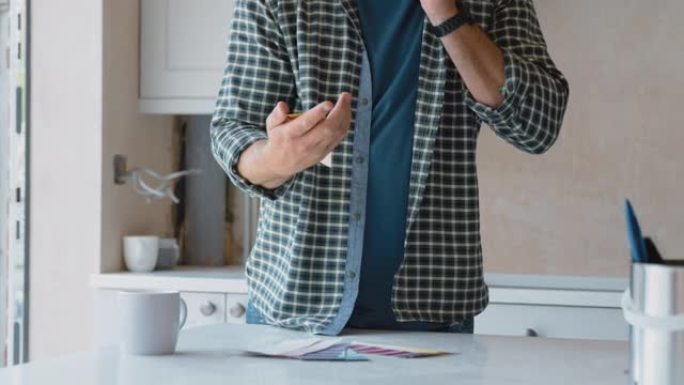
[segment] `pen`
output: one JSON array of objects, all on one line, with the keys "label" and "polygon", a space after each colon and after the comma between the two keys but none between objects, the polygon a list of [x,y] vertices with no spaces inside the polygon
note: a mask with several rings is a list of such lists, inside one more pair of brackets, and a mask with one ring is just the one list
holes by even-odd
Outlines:
[{"label": "pen", "polygon": [[627,235],[632,255],[632,259],[634,263],[647,263],[648,259],[645,242],[637,219],[630,201],[626,199],[625,204],[625,216],[627,227]]}]

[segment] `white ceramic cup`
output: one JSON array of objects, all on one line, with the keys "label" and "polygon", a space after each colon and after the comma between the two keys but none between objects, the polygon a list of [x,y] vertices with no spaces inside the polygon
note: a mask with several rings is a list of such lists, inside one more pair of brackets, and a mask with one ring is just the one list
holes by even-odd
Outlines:
[{"label": "white ceramic cup", "polygon": [[149,272],[153,271],[157,262],[159,249],[159,237],[155,236],[124,236],[124,259],[127,269],[132,272]]},{"label": "white ceramic cup", "polygon": [[121,334],[121,352],[125,354],[138,355],[165,355],[174,353],[177,341],[178,333],[185,323],[187,316],[187,308],[178,291],[124,291],[119,293],[119,306]]}]

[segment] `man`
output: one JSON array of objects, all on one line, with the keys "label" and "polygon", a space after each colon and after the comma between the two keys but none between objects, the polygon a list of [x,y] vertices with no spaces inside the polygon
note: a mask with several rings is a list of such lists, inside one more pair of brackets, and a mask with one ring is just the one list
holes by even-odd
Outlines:
[{"label": "man", "polygon": [[[472,332],[474,316],[486,307],[489,295],[483,280],[475,154],[478,131],[483,122],[511,144],[529,153],[544,153],[557,138],[567,103],[568,84],[549,57],[531,0],[236,0],[225,75],[211,126],[214,156],[239,188],[262,200],[257,240],[246,267],[249,289],[248,322],[260,322],[334,336],[346,327]],[[331,167],[319,163],[332,151]],[[292,111],[306,111],[299,117],[287,116]]]}]

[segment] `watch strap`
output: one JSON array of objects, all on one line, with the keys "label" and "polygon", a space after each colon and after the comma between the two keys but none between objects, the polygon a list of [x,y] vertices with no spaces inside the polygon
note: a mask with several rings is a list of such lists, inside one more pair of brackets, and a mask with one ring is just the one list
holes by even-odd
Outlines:
[{"label": "watch strap", "polygon": [[431,26],[433,31],[435,35],[439,38],[443,37],[458,29],[464,25],[473,23],[469,13],[464,9],[466,8],[461,8],[458,13],[440,24],[436,26]]}]

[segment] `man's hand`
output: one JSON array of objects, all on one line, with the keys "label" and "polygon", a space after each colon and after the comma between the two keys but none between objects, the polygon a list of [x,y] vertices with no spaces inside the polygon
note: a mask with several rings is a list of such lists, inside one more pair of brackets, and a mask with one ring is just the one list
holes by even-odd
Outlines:
[{"label": "man's hand", "polygon": [[289,110],[285,103],[279,102],[267,119],[266,124],[268,140],[258,141],[246,149],[240,157],[237,168],[240,174],[252,183],[270,189],[277,188],[296,174],[318,163],[340,143],[346,137],[351,121],[351,95],[343,92],[334,106],[328,101],[322,103],[294,119],[289,119],[287,115]]},{"label": "man's hand", "polygon": [[436,26],[447,20],[458,13],[457,0],[420,0],[422,8],[433,26]]}]

